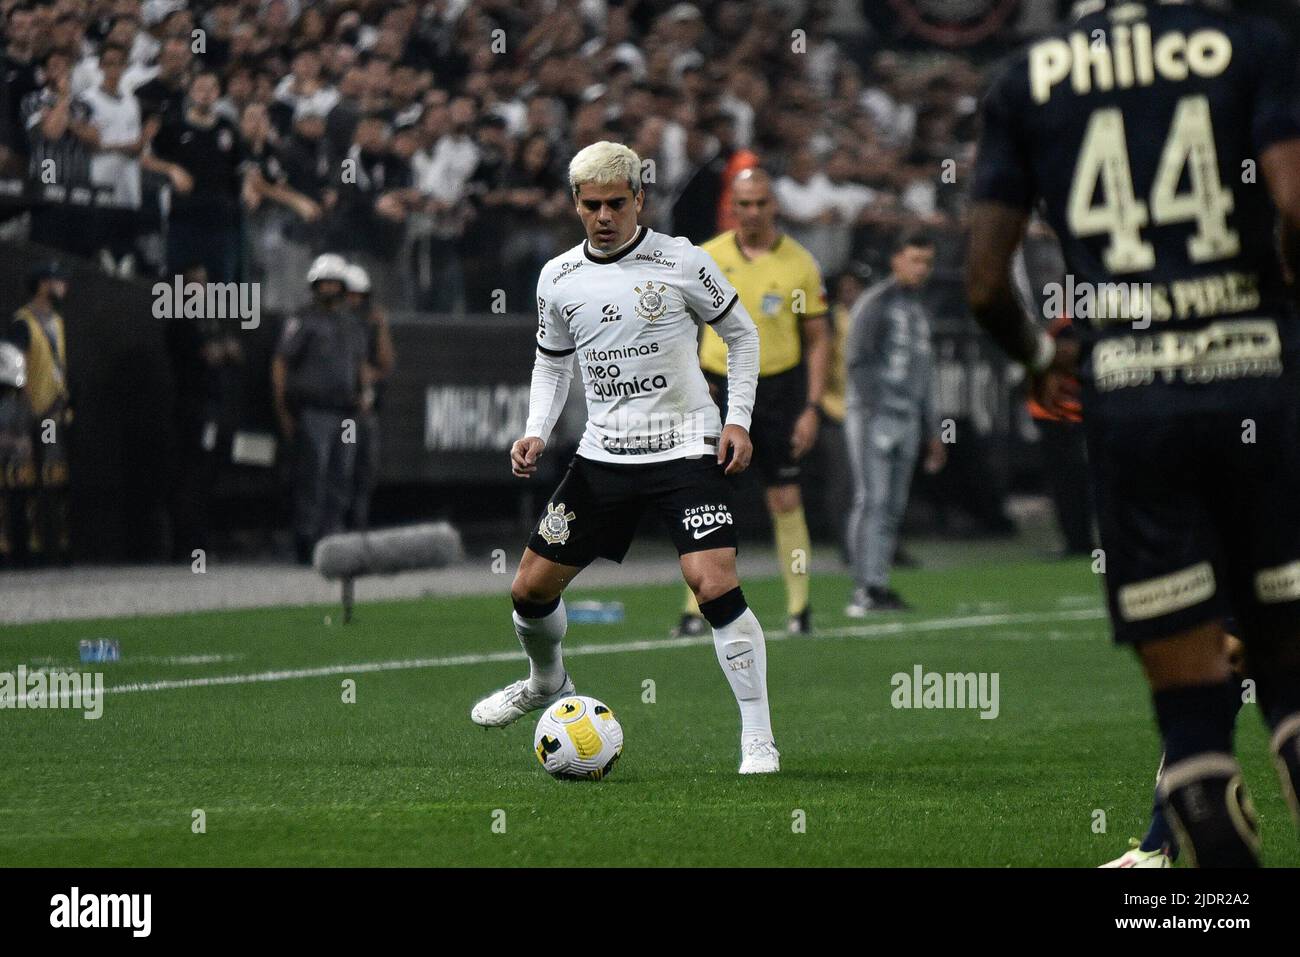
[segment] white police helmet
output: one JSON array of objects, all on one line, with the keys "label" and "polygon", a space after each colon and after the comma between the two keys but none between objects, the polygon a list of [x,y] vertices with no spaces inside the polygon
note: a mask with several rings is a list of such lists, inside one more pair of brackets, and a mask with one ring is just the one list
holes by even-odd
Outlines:
[{"label": "white police helmet", "polygon": [[344,283],[347,293],[368,294],[372,288],[369,275],[365,268],[355,263],[347,265]]},{"label": "white police helmet", "polygon": [[330,280],[345,282],[348,266],[347,262],[342,256],[332,253],[318,255],[308,270],[306,278],[310,286],[318,282]]},{"label": "white police helmet", "polygon": [[0,342],[0,386],[10,386],[14,388],[22,388],[26,382],[26,358],[24,352],[10,342]]}]

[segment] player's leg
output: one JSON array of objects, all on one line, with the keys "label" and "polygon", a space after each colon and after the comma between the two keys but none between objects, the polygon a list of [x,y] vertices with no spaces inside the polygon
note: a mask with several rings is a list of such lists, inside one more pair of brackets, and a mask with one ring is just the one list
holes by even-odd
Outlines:
[{"label": "player's leg", "polygon": [[800,490],[801,462],[793,456],[792,441],[796,424],[806,406],[807,386],[802,368],[797,368],[762,380],[751,431],[755,451],[752,465],[764,482],[766,505],[774,528],[775,548],[787,598],[787,631],[792,634],[808,634],[811,629],[811,613],[809,607],[809,570],[811,562],[811,544]]},{"label": "player's leg", "polygon": [[488,727],[504,727],[532,711],[545,707],[564,695],[573,693],[575,687],[565,671],[562,656],[562,642],[567,629],[567,617],[561,594],[582,568],[551,561],[529,548],[525,550],[511,588],[512,620],[516,636],[529,660],[529,677],[514,682],[477,702],[471,713],[473,722]]},{"label": "player's leg", "polygon": [[586,564],[601,556],[620,562],[628,548],[641,511],[634,494],[635,480],[627,477],[627,471],[575,457],[565,477],[550,498],[524,552],[511,589],[513,629],[531,663],[529,676],[513,683],[476,703],[470,718],[483,726],[503,726],[574,691],[574,685],[565,672],[562,657],[562,643],[568,623],[561,594]]},{"label": "player's leg", "polygon": [[703,615],[712,627],[716,658],[733,691],[741,716],[741,774],[779,771],[779,754],[774,745],[767,692],[765,638],[760,624],[745,600],[737,575],[734,548],[716,548],[681,555],[682,573],[688,585],[696,595]]},{"label": "player's leg", "polygon": [[561,648],[567,628],[567,616],[561,593],[580,571],[580,567],[553,562],[526,548],[510,590],[513,607],[512,617],[516,634],[530,661],[529,687],[533,692],[545,695],[554,693],[564,684],[566,676],[563,664]]},{"label": "player's leg", "polygon": [[[1282,791],[1296,826],[1300,828],[1300,632],[1293,632],[1285,640],[1274,642],[1260,665],[1260,702],[1272,733],[1269,748],[1282,783]],[[1252,667],[1255,660],[1252,650]]]},{"label": "player's leg", "polygon": [[1244,789],[1240,768],[1233,754],[1234,686],[1222,622],[1216,619],[1164,638],[1141,641],[1137,650],[1150,686],[1165,749],[1165,765],[1158,787],[1159,798],[1182,851],[1194,867],[1249,867],[1258,865],[1258,838],[1253,809]]},{"label": "player's leg", "polygon": [[[1159,787],[1166,765],[1166,756],[1162,753],[1156,776],[1156,792],[1154,797],[1149,828],[1143,838],[1130,840],[1131,848],[1118,858],[1100,866],[1104,868],[1168,868],[1178,859],[1180,850],[1176,836],[1165,813],[1159,794]],[[1230,632],[1225,635],[1226,650],[1233,675],[1227,689],[1234,727],[1243,702],[1242,683],[1245,678],[1243,648],[1241,640],[1230,633],[1236,626],[1228,621],[1224,626]]]},{"label": "player's leg", "polygon": [[748,606],[739,584],[736,566],[737,541],[731,508],[731,485],[712,456],[663,463],[645,483],[645,494],[666,526],[678,552],[683,576],[713,631],[715,653],[737,701],[741,716],[741,774],[779,771],[779,756],[773,743],[767,697],[765,640],[760,624]]},{"label": "player's leg", "polygon": [[792,634],[808,634],[811,630],[811,614],[809,606],[809,568],[811,561],[811,545],[799,484],[789,483],[769,487],[766,491],[766,503],[774,526],[776,550],[787,597],[788,632]]}]

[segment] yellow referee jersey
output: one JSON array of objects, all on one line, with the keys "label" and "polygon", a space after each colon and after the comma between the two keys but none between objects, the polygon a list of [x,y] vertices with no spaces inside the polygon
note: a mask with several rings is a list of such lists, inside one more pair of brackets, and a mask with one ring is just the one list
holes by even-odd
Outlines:
[{"label": "yellow referee jersey", "polygon": [[[728,231],[702,244],[737,291],[740,299],[757,326],[760,338],[760,377],[773,375],[792,369],[800,363],[802,354],[799,320],[823,315],[827,312],[826,296],[819,268],[811,254],[791,237],[781,234],[772,249],[752,260],[742,253],[734,231]],[[700,350],[701,367],[707,372],[726,375],[727,346],[713,329],[705,327]]]}]

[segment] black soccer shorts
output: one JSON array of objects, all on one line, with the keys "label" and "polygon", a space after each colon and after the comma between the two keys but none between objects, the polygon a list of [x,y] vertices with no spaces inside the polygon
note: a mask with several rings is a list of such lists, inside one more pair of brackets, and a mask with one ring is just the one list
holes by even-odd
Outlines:
[{"label": "black soccer shorts", "polygon": [[1090,477],[1096,497],[1109,608],[1116,642],[1131,643],[1173,635],[1209,621],[1236,615],[1244,641],[1259,633],[1279,634],[1295,630],[1300,621],[1300,379],[1292,370],[1281,379],[1246,380],[1196,387],[1155,385],[1128,399],[1128,411],[1120,413],[1115,402],[1103,400],[1100,411],[1085,397]]},{"label": "black soccer shorts", "polygon": [[731,505],[732,486],[713,454],[650,464],[612,464],[575,456],[565,476],[548,501],[527,546],[550,561],[582,568],[600,556],[620,563],[628,551],[640,519],[647,507],[656,512],[667,528],[679,555],[711,549],[738,546]]},{"label": "black soccer shorts", "polygon": [[[791,453],[791,440],[797,420],[807,406],[807,380],[803,365],[792,369],[758,379],[750,432],[753,449],[751,466],[759,475],[765,487],[797,484],[801,475],[802,460],[796,460]],[[722,411],[724,420],[727,407],[727,377],[706,373],[706,378],[715,389],[715,400]]]}]

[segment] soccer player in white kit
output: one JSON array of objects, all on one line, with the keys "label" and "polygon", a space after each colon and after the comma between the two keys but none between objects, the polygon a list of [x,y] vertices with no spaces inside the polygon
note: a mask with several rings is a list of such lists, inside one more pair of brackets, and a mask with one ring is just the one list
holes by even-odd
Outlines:
[{"label": "soccer player in white kit", "polygon": [[[471,720],[489,728],[506,725],[575,691],[560,654],[567,623],[562,591],[595,557],[623,560],[642,512],[651,507],[670,530],[685,579],[712,627],[717,658],[736,698],[741,713],[741,774],[779,771],[767,702],[765,637],[739,586],[729,476],[745,470],[752,454],[749,430],[759,367],[759,337],[753,321],[710,256],[684,238],[665,236],[637,223],[644,199],[639,156],[625,145],[602,140],[576,153],[569,166],[570,187],[588,239],[547,263],[539,275],[537,348],[526,433],[511,448],[512,471],[519,478],[531,477],[565,401],[576,354],[585,388],[588,422],[577,453],[528,542],[511,588],[514,629],[530,661],[530,675],[477,702]],[[697,361],[697,337],[701,322],[715,329],[728,346],[728,412],[724,425]]]}]

